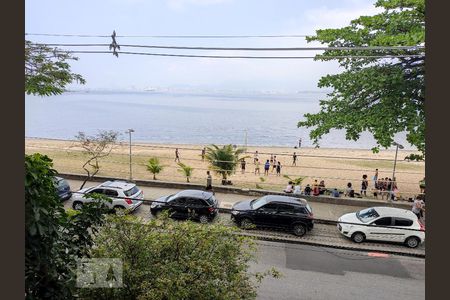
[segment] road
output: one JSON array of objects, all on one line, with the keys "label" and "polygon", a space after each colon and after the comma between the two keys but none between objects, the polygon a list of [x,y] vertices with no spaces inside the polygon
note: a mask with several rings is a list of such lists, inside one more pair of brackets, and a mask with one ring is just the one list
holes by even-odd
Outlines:
[{"label": "road", "polygon": [[347,300],[354,299],[374,300],[405,299],[411,300],[420,299],[425,299],[425,259],[398,256],[378,257],[369,256],[368,252],[360,252],[303,245],[259,241],[258,263],[251,266],[251,271],[264,271],[273,266],[284,275],[281,279],[267,278],[263,280],[258,290],[258,300],[281,299]]}]

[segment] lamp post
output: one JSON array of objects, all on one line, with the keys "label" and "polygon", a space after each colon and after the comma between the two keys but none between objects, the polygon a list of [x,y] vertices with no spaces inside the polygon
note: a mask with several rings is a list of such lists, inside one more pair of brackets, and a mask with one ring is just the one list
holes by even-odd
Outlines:
[{"label": "lamp post", "polygon": [[396,147],[395,157],[393,169],[393,173],[391,186],[390,191],[390,197],[392,194],[392,192],[395,181],[395,174],[397,159],[398,153],[398,149],[404,149],[404,146],[400,144],[396,143],[398,142],[393,142],[393,146],[394,144]]},{"label": "lamp post", "polygon": [[129,133],[129,179],[132,180],[132,160],[131,145],[132,147],[131,140],[131,133],[134,132],[134,129],[129,129],[125,132],[128,133]]}]

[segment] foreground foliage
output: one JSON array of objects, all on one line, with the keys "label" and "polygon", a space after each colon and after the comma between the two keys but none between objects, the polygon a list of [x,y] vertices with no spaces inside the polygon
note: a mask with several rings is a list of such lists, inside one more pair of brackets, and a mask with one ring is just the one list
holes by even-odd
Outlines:
[{"label": "foreground foliage", "polygon": [[236,229],[217,224],[203,225],[188,221],[184,222],[177,222],[169,219],[166,214],[159,218],[151,220],[144,224],[140,220],[130,216],[120,217],[112,215],[95,239],[96,247],[91,250],[92,257],[103,258],[120,258],[123,262],[123,288],[107,289],[84,289],[80,290],[82,298],[94,299],[254,299],[256,295],[256,284],[269,274],[276,277],[280,275],[274,269],[263,273],[250,274],[248,270],[250,261],[254,260],[255,245],[249,238],[236,235]]},{"label": "foreground foliage", "polygon": [[56,193],[53,177],[57,173],[52,167],[52,162],[49,157],[37,153],[32,155],[25,155],[25,285],[26,299],[70,299],[75,291],[75,268],[77,259],[89,255],[88,251],[92,245],[92,236],[90,232],[95,233],[97,228],[103,221],[103,213],[107,211],[102,201],[94,202],[86,206],[78,213],[68,215]]},{"label": "foreground foliage", "polygon": [[25,93],[35,95],[46,96],[62,94],[68,84],[75,82],[85,85],[85,81],[81,75],[71,72],[70,65],[66,62],[69,60],[78,60],[78,58],[71,55],[67,52],[62,51],[56,48],[51,48],[45,45],[38,45],[29,41],[25,41]]},{"label": "foreground foliage", "polygon": [[[424,50],[416,49],[406,50],[327,50],[321,55],[316,55],[316,60],[328,61],[335,60],[346,70],[341,74],[323,76],[317,86],[333,89],[326,100],[321,101],[321,112],[314,114],[304,114],[305,120],[298,123],[299,127],[313,127],[310,136],[317,145],[320,138],[332,129],[346,129],[346,139],[357,140],[362,132],[367,130],[372,133],[378,145],[372,149],[377,152],[380,147],[388,147],[392,145],[395,133],[406,131],[409,143],[425,154],[425,85],[424,81],[425,69],[425,57]],[[316,30],[316,36],[308,37],[308,41],[318,41],[333,47],[374,46],[408,46],[425,45],[425,0],[378,0],[375,5],[384,9],[382,13],[372,16],[364,16],[352,21],[349,26],[339,29]],[[421,55],[417,57],[405,57],[392,59],[368,57],[360,58],[335,58],[344,55],[372,56],[377,55]]]}]

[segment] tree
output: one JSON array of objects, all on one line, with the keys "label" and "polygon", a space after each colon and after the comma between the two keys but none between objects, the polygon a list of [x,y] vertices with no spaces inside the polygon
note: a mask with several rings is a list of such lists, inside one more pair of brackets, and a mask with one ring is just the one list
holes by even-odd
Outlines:
[{"label": "tree", "polygon": [[70,65],[66,62],[69,60],[78,60],[78,58],[73,56],[68,52],[60,50],[56,48],[51,48],[42,44],[35,44],[30,41],[25,41],[25,93],[30,94],[44,96],[56,95],[64,92],[66,86],[73,82],[77,82],[81,84],[85,84],[85,81],[81,75],[71,72]]},{"label": "tree", "polygon": [[189,221],[183,222],[172,221],[165,213],[161,218],[149,220],[145,223],[133,216],[111,216],[96,236],[95,241],[96,247],[91,249],[91,256],[97,258],[120,258],[123,263],[123,287],[111,289],[81,289],[81,296],[90,299],[230,299],[254,299],[256,295],[256,282],[260,282],[266,275],[279,276],[278,272],[272,269],[262,273],[253,274],[249,272],[249,263],[255,259],[256,244],[247,237],[238,235],[238,228],[217,224],[211,224],[207,226]]},{"label": "tree", "polygon": [[187,182],[190,182],[190,178],[192,175],[194,169],[190,166],[184,164],[180,162],[177,164],[182,168],[177,170],[179,171],[185,175],[186,177]]},{"label": "tree", "polygon": [[234,149],[231,144],[225,145],[221,148],[214,144],[206,148],[205,158],[209,161],[211,169],[222,176],[222,185],[227,181],[227,176],[233,174],[235,170],[239,160],[241,159],[240,155],[245,152],[245,148],[240,148]]},{"label": "tree", "polygon": [[156,180],[156,174],[159,174],[164,168],[160,163],[159,159],[157,157],[153,157],[149,159],[146,166],[148,171],[152,173],[153,175],[153,180]]},{"label": "tree", "polygon": [[93,136],[88,136],[83,132],[79,132],[75,137],[77,141],[76,146],[82,147],[83,153],[87,156],[87,161],[83,165],[83,169],[86,171],[87,175],[80,188],[81,189],[83,188],[87,181],[91,180],[100,170],[99,160],[108,156],[117,144],[117,140],[119,133],[114,131],[100,131],[97,135]]},{"label": "tree", "polygon": [[92,237],[91,233],[95,233],[97,227],[103,223],[103,215],[107,210],[103,197],[98,197],[98,201],[87,204],[81,211],[75,214],[67,214],[62,203],[57,195],[53,177],[58,173],[52,168],[52,162],[49,157],[37,153],[25,156],[25,279],[25,287],[26,299],[71,299],[75,289],[75,278],[76,259],[89,255],[88,251],[92,244]]},{"label": "tree", "polygon": [[308,178],[305,176],[301,177],[293,178],[287,175],[283,175],[283,177],[288,179],[288,180],[293,182],[296,185],[300,185],[305,178]]},{"label": "tree", "polygon": [[[425,55],[422,49],[410,48],[406,50],[327,50],[321,55],[317,55],[315,59],[324,61],[335,60],[346,70],[340,74],[323,76],[317,85],[322,88],[333,88],[332,92],[328,94],[329,99],[320,101],[321,111],[315,114],[305,113],[306,120],[298,122],[299,127],[314,127],[310,135],[317,146],[320,138],[332,129],[345,129],[347,140],[357,140],[363,131],[371,131],[378,145],[372,149],[376,152],[382,147],[392,146],[394,134],[405,131],[409,142],[425,155],[425,132],[424,91]],[[382,13],[372,16],[364,16],[352,21],[349,26],[339,29],[316,30],[316,35],[307,38],[308,42],[317,41],[332,47],[375,46],[419,46],[425,43],[425,7],[424,0],[378,0],[374,6],[385,8]],[[361,58],[335,58],[344,55],[377,56],[384,55],[405,55],[408,57],[388,58],[365,57]]]}]

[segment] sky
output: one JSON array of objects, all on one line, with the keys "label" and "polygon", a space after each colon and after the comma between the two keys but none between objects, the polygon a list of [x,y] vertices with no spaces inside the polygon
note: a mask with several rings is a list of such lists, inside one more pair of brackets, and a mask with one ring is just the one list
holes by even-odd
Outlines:
[{"label": "sky", "polygon": [[[107,0],[102,1],[82,0],[73,1],[47,0],[34,1],[25,0],[25,25],[26,33],[82,34],[97,35],[110,35],[114,29],[118,35],[312,35],[317,29],[338,28],[348,25],[351,20],[363,15],[373,15],[382,11],[374,6],[375,0],[180,0]],[[286,92],[319,90],[317,83],[322,76],[342,72],[336,62],[320,62],[311,60],[260,60],[183,58],[121,55],[117,58],[111,54],[77,54],[79,60],[71,63],[73,71],[82,75],[87,81],[86,86],[70,85],[70,89],[113,89],[178,88],[216,90],[275,91]],[[199,39],[117,38],[118,44],[237,47],[298,47],[319,45],[314,43],[308,43],[302,38]],[[146,49],[122,48],[121,50],[163,53],[217,55],[281,55],[273,52],[209,51]],[[112,38],[80,38],[28,36],[26,38],[35,42],[60,43],[110,43]],[[311,56],[317,53],[312,51],[280,53],[284,55]],[[108,51],[107,47],[94,49]]]}]

